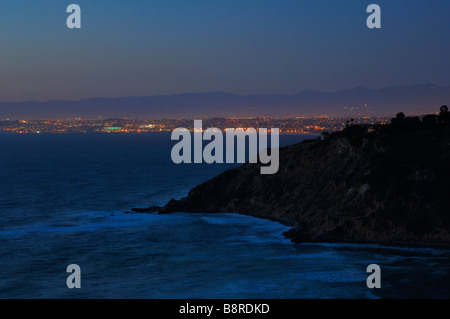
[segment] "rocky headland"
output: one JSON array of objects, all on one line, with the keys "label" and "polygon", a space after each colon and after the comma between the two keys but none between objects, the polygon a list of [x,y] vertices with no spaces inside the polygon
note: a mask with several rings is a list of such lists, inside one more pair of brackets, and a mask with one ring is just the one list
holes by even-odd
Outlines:
[{"label": "rocky headland", "polygon": [[342,242],[402,244],[450,244],[450,113],[444,105],[439,115],[429,115],[422,117],[407,117],[400,112],[389,125],[362,126],[350,124],[342,131],[324,135],[320,138],[281,148],[279,171],[273,175],[260,175],[260,164],[248,164],[226,171],[214,178],[192,189],[186,197],[179,200],[173,199],[163,207],[152,207],[134,210],[138,212],[156,211],[160,213],[183,212],[223,212],[244,214],[292,223],[292,229],[284,234],[294,242]]}]

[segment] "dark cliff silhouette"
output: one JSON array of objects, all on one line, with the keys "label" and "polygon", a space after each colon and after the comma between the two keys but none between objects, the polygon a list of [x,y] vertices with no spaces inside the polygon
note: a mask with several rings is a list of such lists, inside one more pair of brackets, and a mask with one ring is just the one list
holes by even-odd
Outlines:
[{"label": "dark cliff silhouette", "polygon": [[281,148],[280,153],[280,169],[276,175],[260,175],[259,164],[245,164],[238,168],[229,170],[191,190],[186,198],[170,201],[165,207],[151,207],[140,211],[157,211],[161,213],[180,212],[224,212],[241,213],[266,218],[293,221],[294,227],[284,235],[296,242],[346,242],[450,244],[450,191],[448,187],[450,179],[450,114],[447,106],[442,106],[439,115],[427,115],[423,117],[407,117],[401,112],[393,119],[390,125],[361,126],[349,124],[344,130],[330,134],[326,133],[320,138]]}]

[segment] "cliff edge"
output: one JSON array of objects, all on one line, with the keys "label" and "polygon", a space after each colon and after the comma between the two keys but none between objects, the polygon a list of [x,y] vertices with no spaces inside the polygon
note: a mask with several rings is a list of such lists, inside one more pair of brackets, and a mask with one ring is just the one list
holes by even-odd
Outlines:
[{"label": "cliff edge", "polygon": [[450,244],[450,142],[450,127],[444,120],[449,110],[444,116],[431,115],[423,118],[407,118],[401,113],[388,125],[362,126],[350,125],[341,132],[325,134],[320,138],[281,148],[279,172],[273,175],[260,175],[259,164],[248,164],[226,171],[214,178],[192,189],[186,197],[179,200],[172,200],[162,208],[149,208],[163,213],[178,212],[219,212],[240,213],[264,218],[293,220],[295,226],[284,235],[296,242],[421,243]]}]

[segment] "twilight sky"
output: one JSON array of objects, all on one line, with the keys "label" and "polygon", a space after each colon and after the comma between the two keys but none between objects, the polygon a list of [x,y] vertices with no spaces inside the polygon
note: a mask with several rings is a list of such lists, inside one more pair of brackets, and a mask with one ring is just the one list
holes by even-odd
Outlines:
[{"label": "twilight sky", "polygon": [[[450,1],[446,0],[222,0],[45,0],[1,0],[0,5],[0,101],[16,101],[131,96],[193,92],[224,91],[240,94],[298,93],[305,90],[333,91],[358,86],[377,88],[395,85],[407,85],[430,82],[443,86],[450,85]],[[72,3],[80,4],[82,11],[82,29],[72,31],[66,27],[66,6]],[[371,30],[366,27],[366,6],[372,3],[380,4],[382,11],[382,30]]]}]

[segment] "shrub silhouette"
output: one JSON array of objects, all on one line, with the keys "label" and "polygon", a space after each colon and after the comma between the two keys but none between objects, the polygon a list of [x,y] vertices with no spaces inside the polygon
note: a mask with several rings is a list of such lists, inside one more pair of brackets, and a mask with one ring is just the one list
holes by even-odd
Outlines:
[{"label": "shrub silhouette", "polygon": [[404,121],[406,117],[404,113],[402,112],[401,112],[397,114],[396,117],[391,120],[391,124],[394,126],[398,125]]},{"label": "shrub silhouette", "polygon": [[389,125],[379,123],[370,125],[364,124],[353,124],[355,120],[353,118],[346,121],[346,126],[342,131],[331,134],[324,134],[320,137],[323,141],[333,136],[343,136],[350,139],[351,145],[356,146],[361,146],[367,135],[376,134],[386,132],[413,132],[423,130],[429,130],[445,128],[450,128],[450,113],[446,104],[440,107],[440,115],[430,114],[425,115],[421,118],[418,116],[411,116],[407,117],[403,112],[398,113],[395,117],[391,119],[391,124]]},{"label": "shrub silhouette", "polygon": [[422,120],[423,123],[425,127],[430,128],[436,127],[436,126],[438,122],[438,116],[433,114],[429,114],[425,116],[424,116]]},{"label": "shrub silhouette", "polygon": [[422,121],[418,116],[406,117],[403,112],[397,113],[396,117],[392,118],[390,128],[388,129],[395,130],[406,130],[411,131],[423,129],[432,129],[441,127],[450,127],[450,113],[446,104],[440,107],[440,115],[430,114],[423,116]]},{"label": "shrub silhouette", "polygon": [[448,127],[450,124],[450,112],[448,111],[448,107],[447,105],[443,105],[440,109],[440,113],[438,117],[438,122],[445,127]]}]

